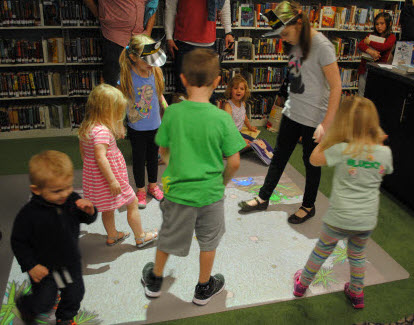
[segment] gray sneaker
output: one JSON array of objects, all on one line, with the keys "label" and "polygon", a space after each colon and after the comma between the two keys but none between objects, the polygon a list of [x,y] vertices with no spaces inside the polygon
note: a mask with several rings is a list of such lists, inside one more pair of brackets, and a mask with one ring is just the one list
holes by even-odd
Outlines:
[{"label": "gray sneaker", "polygon": [[195,292],[193,300],[192,300],[194,304],[203,306],[207,304],[213,296],[217,295],[223,291],[225,287],[225,280],[223,274],[217,274],[210,277],[209,283],[204,286],[197,284],[195,288]]},{"label": "gray sneaker", "polygon": [[151,298],[156,298],[160,296],[161,294],[161,287],[163,279],[162,277],[158,277],[153,274],[154,263],[153,262],[149,262],[143,268],[141,281],[144,286],[146,296],[150,297]]}]

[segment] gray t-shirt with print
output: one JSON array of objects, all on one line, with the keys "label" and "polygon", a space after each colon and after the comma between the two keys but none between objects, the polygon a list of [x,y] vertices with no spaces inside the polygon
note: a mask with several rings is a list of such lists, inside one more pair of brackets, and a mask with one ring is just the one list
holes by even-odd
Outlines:
[{"label": "gray t-shirt with print", "polygon": [[307,59],[303,62],[301,49],[299,45],[295,45],[292,49],[290,54],[289,63],[290,74],[289,75],[289,97],[285,104],[283,112],[287,117],[296,122],[307,126],[316,128],[323,120],[327,111],[330,89],[322,68],[336,61],[335,49],[332,43],[322,33],[318,33],[312,37],[311,48]]},{"label": "gray t-shirt with print", "polygon": [[328,166],[335,166],[335,169],[329,207],[323,221],[329,225],[343,229],[362,231],[374,230],[377,223],[377,219],[379,202],[379,188],[384,175],[393,173],[392,154],[390,148],[386,146],[374,145],[369,151],[367,146],[361,155],[354,157],[343,154],[348,145],[347,143],[339,143],[325,150],[324,152]]}]

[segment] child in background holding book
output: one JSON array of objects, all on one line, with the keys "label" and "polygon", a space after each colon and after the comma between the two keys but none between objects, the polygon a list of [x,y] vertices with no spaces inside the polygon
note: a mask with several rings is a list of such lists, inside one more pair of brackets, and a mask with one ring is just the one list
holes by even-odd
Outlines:
[{"label": "child in background holding book", "polygon": [[329,257],[340,239],[348,239],[347,251],[351,276],[350,283],[346,283],[344,288],[345,294],[355,309],[364,308],[364,303],[365,247],[370,236],[377,223],[379,200],[379,189],[384,175],[393,172],[391,148],[383,145],[385,135],[380,127],[378,114],[375,106],[370,100],[358,96],[350,99],[345,99],[337,113],[334,121],[326,136],[311,154],[310,161],[314,166],[335,166],[335,171],[329,208],[323,219],[323,224],[320,237],[303,270],[297,271],[294,277],[294,295],[298,297],[303,296],[324,262]]},{"label": "child in background holding book", "polygon": [[[379,13],[374,20],[374,32],[359,42],[358,47],[360,51],[368,54],[372,59],[370,60],[380,63],[387,63],[388,61],[397,38],[392,33],[392,17],[387,13]],[[366,67],[367,59],[361,58],[361,62],[358,69],[359,79],[358,92],[359,96],[364,96],[367,74],[367,69]],[[373,41],[371,35],[379,37],[378,41]]]},{"label": "child in background holding book", "polygon": [[86,106],[86,115],[79,129],[80,149],[83,162],[83,173],[82,177],[84,197],[92,201],[102,215],[102,220],[108,236],[106,243],[110,247],[129,237],[129,232],[120,232],[116,230],[114,215],[115,210],[125,205],[127,206],[127,220],[134,234],[137,247],[142,247],[155,240],[157,236],[157,232],[144,232],[141,223],[138,207],[138,201],[132,188],[129,184],[126,164],[123,156],[115,141],[125,136],[125,129],[123,125],[127,101],[119,90],[107,84],[100,84],[90,94]]},{"label": "child in background holding book", "polygon": [[136,185],[138,189],[136,193],[139,209],[146,208],[145,174],[145,165],[147,169],[148,179],[148,194],[159,201],[163,199],[163,193],[157,185],[158,167],[158,152],[159,148],[155,142],[155,136],[161,123],[161,109],[167,106],[163,94],[165,88],[163,75],[160,68],[166,61],[165,53],[159,48],[160,42],[157,43],[145,34],[133,36],[128,45],[122,52],[119,60],[121,68],[119,87],[125,97],[129,100],[127,112],[128,122],[128,137],[131,141],[133,164],[133,172]]},{"label": "child in background holding book", "polygon": [[[249,99],[250,95],[250,90],[248,86],[247,82],[243,76],[237,73],[230,81],[225,92],[225,96],[228,100],[224,105],[224,110],[229,113],[232,117],[235,123],[238,130],[240,131],[245,124],[249,131],[257,132],[257,128],[251,125],[249,120],[246,114],[245,102]],[[241,133],[245,141],[247,146],[249,146],[253,138],[245,134]]]}]

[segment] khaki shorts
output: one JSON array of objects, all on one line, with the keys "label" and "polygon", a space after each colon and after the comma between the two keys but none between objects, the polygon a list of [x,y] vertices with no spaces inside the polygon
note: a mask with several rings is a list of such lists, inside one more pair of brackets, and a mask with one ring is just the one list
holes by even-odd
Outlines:
[{"label": "khaki shorts", "polygon": [[159,235],[157,248],[166,253],[178,256],[188,256],[193,237],[194,231],[201,251],[212,251],[216,249],[225,231],[224,210],[224,199],[203,207],[194,207],[175,203],[165,198],[159,203],[163,214],[163,221]]}]

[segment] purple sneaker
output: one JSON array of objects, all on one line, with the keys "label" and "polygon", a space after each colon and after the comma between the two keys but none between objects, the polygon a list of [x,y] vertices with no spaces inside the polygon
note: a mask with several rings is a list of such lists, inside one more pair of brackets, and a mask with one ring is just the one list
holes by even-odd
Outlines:
[{"label": "purple sneaker", "polygon": [[298,270],[295,274],[294,277],[294,290],[293,292],[294,296],[298,297],[302,297],[305,293],[308,287],[301,284],[300,279],[302,272],[302,270]]},{"label": "purple sneaker", "polygon": [[352,305],[355,309],[360,309],[364,308],[364,293],[362,292],[358,295],[353,294],[350,290],[349,287],[349,282],[347,282],[344,287],[344,290],[345,294],[350,301]]}]

